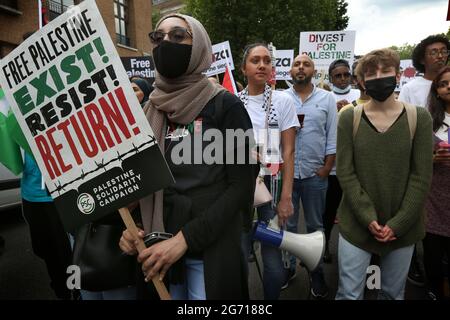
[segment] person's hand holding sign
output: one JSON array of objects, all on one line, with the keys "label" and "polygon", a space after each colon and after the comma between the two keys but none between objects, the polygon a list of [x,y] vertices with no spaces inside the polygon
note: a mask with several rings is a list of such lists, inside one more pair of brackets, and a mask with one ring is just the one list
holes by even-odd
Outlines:
[{"label": "person's hand holding sign", "polygon": [[[136,240],[128,229],[124,230],[121,238],[119,242],[119,246],[122,251],[128,255],[136,255],[138,252],[135,244]],[[138,235],[142,240],[144,237],[144,231],[140,229],[138,229]]]},{"label": "person's hand holding sign", "polygon": [[145,281],[150,281],[155,275],[160,274],[160,280],[161,282],[170,267],[173,264],[181,258],[187,250],[187,244],[181,230],[175,237],[159,242],[144,250],[138,255],[138,260],[142,265],[142,270],[144,273]]}]

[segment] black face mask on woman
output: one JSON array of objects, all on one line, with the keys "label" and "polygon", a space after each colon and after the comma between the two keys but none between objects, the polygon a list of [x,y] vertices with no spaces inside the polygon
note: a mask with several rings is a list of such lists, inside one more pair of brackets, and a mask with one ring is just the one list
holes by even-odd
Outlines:
[{"label": "black face mask on woman", "polygon": [[157,71],[164,77],[169,78],[176,78],[184,74],[187,70],[190,61],[192,49],[192,45],[176,43],[168,41],[162,41],[161,44],[153,49],[153,57]]},{"label": "black face mask on woman", "polygon": [[382,102],[386,100],[394,91],[396,86],[396,76],[389,76],[391,77],[386,77],[365,81],[365,86],[367,95],[368,95],[375,100]]}]

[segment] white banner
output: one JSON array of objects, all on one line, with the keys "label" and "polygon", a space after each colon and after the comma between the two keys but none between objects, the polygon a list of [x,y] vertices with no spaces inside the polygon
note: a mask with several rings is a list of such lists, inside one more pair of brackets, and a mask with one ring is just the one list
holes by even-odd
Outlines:
[{"label": "white banner", "polygon": [[407,59],[405,60],[401,60],[400,63],[400,69],[401,75],[400,82],[397,84],[396,91],[401,91],[402,87],[407,83],[414,79],[416,76],[417,71],[416,71],[415,67],[414,67],[411,59]]},{"label": "white banner", "polygon": [[94,1],[84,1],[79,6],[75,6],[32,35],[0,62],[0,83],[43,175],[49,192],[54,199],[67,231],[101,216],[110,213],[171,183],[172,178],[154,137],[152,130],[132,89],[127,75],[97,7]]},{"label": "white banner", "polygon": [[229,41],[226,41],[212,46],[213,56],[213,62],[210,68],[206,72],[206,76],[210,77],[218,74],[225,73],[227,61],[229,65],[230,70],[234,70],[234,64],[232,55],[230,47]]},{"label": "white banner", "polygon": [[277,50],[276,53],[276,80],[292,80],[291,76],[290,71],[294,58],[294,50],[292,49],[290,50]]},{"label": "white banner", "polygon": [[323,32],[301,32],[299,50],[300,54],[306,54],[314,61],[317,72],[315,80],[319,81],[323,78],[327,83],[328,79],[328,66],[334,61],[338,59],[343,59],[348,61],[351,67],[354,60],[354,51],[356,31],[325,31]]}]

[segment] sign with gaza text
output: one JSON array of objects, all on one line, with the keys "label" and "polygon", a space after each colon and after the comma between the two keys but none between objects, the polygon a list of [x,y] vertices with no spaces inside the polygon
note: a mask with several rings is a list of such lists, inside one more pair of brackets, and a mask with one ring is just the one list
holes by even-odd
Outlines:
[{"label": "sign with gaza text", "polygon": [[278,50],[277,48],[276,53],[276,80],[292,80],[291,76],[290,71],[294,58],[294,50]]},{"label": "sign with gaza text", "polygon": [[150,84],[153,84],[155,77],[155,68],[153,60],[151,56],[143,56],[141,57],[121,57],[121,60],[126,72],[128,77],[131,78],[136,76],[142,78],[147,79]]},{"label": "sign with gaza text", "polygon": [[44,177],[48,191],[54,199],[66,230],[71,231],[86,223],[97,219],[172,183],[173,179],[142,109],[131,87],[126,73],[94,1],[85,1],[73,7],[30,37],[0,62],[0,83],[24,134],[30,144],[33,154]]},{"label": "sign with gaza text", "polygon": [[226,41],[212,46],[213,56],[213,62],[210,67],[205,73],[209,77],[213,76],[218,74],[225,73],[226,69],[227,61],[229,66],[230,70],[234,70],[234,64],[232,55],[230,47],[229,41]]},{"label": "sign with gaza text", "polygon": [[354,59],[354,51],[356,31],[325,31],[323,32],[301,32],[299,50],[300,54],[306,54],[314,61],[316,72],[315,78],[314,80],[316,83],[322,81],[328,82],[328,66],[334,61],[338,59],[343,59],[348,61],[351,66]]}]

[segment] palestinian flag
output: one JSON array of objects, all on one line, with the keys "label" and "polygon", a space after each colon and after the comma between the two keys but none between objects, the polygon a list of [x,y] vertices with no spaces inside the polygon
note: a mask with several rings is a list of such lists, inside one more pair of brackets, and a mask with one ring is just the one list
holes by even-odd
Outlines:
[{"label": "palestinian flag", "polygon": [[21,153],[19,145],[11,138],[10,132],[8,128],[8,123],[11,121],[7,118],[12,115],[13,115],[11,111],[3,91],[0,87],[0,162],[13,173],[18,176],[22,172],[23,168],[23,162]]}]

